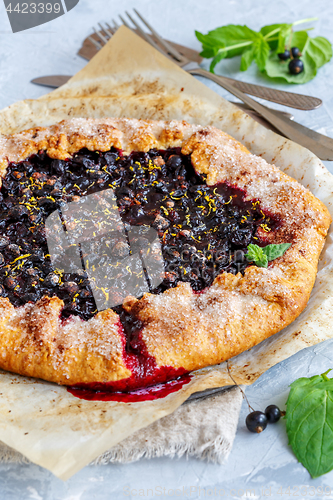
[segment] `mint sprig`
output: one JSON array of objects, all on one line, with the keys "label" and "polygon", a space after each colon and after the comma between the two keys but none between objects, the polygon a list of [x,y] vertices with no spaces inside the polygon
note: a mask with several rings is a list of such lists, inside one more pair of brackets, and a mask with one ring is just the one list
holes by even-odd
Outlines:
[{"label": "mint sprig", "polygon": [[[240,71],[246,71],[254,61],[262,72],[271,78],[290,83],[304,83],[315,77],[317,70],[332,58],[332,45],[326,38],[319,36],[311,38],[307,32],[311,29],[294,31],[294,26],[317,19],[313,18],[294,22],[290,24],[285,23],[263,26],[258,33],[245,25],[231,25],[223,26],[209,32],[205,35],[197,31],[195,33],[202,46],[201,57],[212,58],[210,71],[214,72],[215,67],[222,59],[241,56]],[[289,72],[288,61],[280,61],[277,54],[285,51],[285,48],[298,47],[302,54],[301,58],[304,64],[304,71],[300,74],[294,75]]]},{"label": "mint sprig", "polygon": [[268,266],[268,262],[276,259],[277,258],[282,256],[288,249],[291,245],[291,243],[284,243],[280,244],[271,244],[264,247],[260,247],[255,244],[248,244],[248,253],[244,255],[249,261],[253,261],[258,267],[262,267],[267,268]]},{"label": "mint sprig", "polygon": [[330,379],[326,376],[329,370],[322,374],[314,376],[310,378],[300,378],[292,383],[287,402],[286,418],[287,420],[287,432],[290,445],[297,458],[309,472],[313,478],[323,475],[333,469],[333,378]]}]

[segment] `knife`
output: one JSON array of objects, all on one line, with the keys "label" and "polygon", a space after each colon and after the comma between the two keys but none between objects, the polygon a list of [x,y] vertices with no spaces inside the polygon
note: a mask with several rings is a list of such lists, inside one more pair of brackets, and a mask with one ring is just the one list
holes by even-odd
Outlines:
[{"label": "knife", "polygon": [[[250,108],[252,109],[253,105],[258,107],[259,114],[266,118],[267,116],[267,112],[273,115],[281,121],[280,124],[282,127],[287,126],[289,138],[309,149],[323,161],[333,161],[333,139],[318,133],[294,121],[290,121],[292,115],[275,110],[270,108],[266,108],[249,97],[250,103]],[[36,78],[31,82],[41,85],[49,86],[56,88],[66,83],[71,77],[66,75],[54,75]],[[230,85],[228,81],[230,79],[226,79],[225,88],[238,97],[236,94],[239,90]],[[199,73],[201,68],[191,70],[195,73]],[[282,129],[278,130],[281,135],[285,135]],[[244,100],[245,95],[241,93],[242,95],[241,99]],[[216,78],[221,78],[220,76]]]},{"label": "knife", "polygon": [[[39,77],[32,80],[30,82],[38,85],[51,87],[53,88],[57,88],[67,83],[71,76],[65,75],[51,75],[49,76]],[[295,117],[290,113],[278,110],[272,109],[274,108],[269,108],[271,112],[279,116],[282,115],[291,120]],[[237,101],[236,105],[242,109],[248,111],[252,108],[243,103],[238,103]],[[258,116],[256,112],[253,113]]]}]

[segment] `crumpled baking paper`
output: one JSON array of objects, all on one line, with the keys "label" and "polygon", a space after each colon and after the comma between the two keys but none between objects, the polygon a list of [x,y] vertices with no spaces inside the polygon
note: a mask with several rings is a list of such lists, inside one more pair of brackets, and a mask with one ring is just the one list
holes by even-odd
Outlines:
[{"label": "crumpled baking paper", "polygon": [[[25,100],[12,105],[0,112],[0,133],[7,134],[35,126],[47,126],[72,117],[129,117],[149,119],[176,119],[204,125],[212,125],[225,131],[239,140],[252,152],[275,164],[308,188],[324,202],[333,216],[333,177],[317,157],[307,150],[269,130],[178,67],[125,27],[121,27],[106,46],[78,73],[64,86],[37,100]],[[100,402],[80,400],[68,393],[65,387],[0,371],[0,440],[20,452],[35,463],[48,469],[61,479],[66,480],[98,456],[133,433],[175,410],[194,392],[208,388],[232,384],[226,365],[222,364],[193,372],[191,381],[179,391],[159,400],[133,403]],[[239,383],[250,384],[272,366],[302,349],[332,337],[333,311],[333,246],[331,230],[319,264],[318,276],[307,308],[290,326],[250,350],[238,355],[229,362],[232,375]]]}]

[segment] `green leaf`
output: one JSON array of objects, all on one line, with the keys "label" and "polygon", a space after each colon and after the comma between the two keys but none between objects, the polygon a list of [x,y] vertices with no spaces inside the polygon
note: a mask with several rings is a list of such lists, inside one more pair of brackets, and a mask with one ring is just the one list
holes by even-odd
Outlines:
[{"label": "green leaf", "polygon": [[297,458],[307,469],[313,478],[323,475],[333,469],[333,379],[328,379],[327,372],[310,378],[300,378],[292,383],[287,402],[286,418],[287,422],[287,431],[289,442]]},{"label": "green leaf", "polygon": [[303,52],[305,48],[305,46],[310,38],[310,37],[307,32],[308,31],[302,30],[298,31],[294,31],[290,43],[290,48],[293,47],[297,47],[299,48],[301,52]]},{"label": "green leaf", "polygon": [[263,71],[265,67],[267,59],[269,55],[270,49],[268,43],[264,40],[263,36],[262,38],[255,41],[254,44],[254,58],[258,66],[260,71]]},{"label": "green leaf", "polygon": [[215,56],[215,51],[212,49],[208,48],[204,48],[200,53],[200,56],[207,59],[211,58]]},{"label": "green leaf", "polygon": [[240,42],[257,39],[258,34],[256,31],[252,30],[245,25],[236,25],[230,24],[225,26],[224,26],[208,32],[208,36],[212,39],[214,39],[219,42],[225,43],[227,45],[232,45]]},{"label": "green leaf", "polygon": [[308,43],[306,47],[306,52],[314,61],[318,68],[324,65],[325,63],[329,62],[332,57],[332,46],[330,42],[326,38],[322,37],[316,37],[314,38],[309,38]]},{"label": "green leaf", "polygon": [[260,267],[267,268],[268,266],[268,260],[266,255],[263,255],[262,258],[261,258],[255,262],[258,267]]},{"label": "green leaf", "polygon": [[278,43],[276,51],[278,53],[284,52],[286,46],[289,47],[292,39],[292,24],[282,24],[281,27],[278,37]]},{"label": "green leaf", "polygon": [[[203,46],[203,50],[209,50],[211,55],[208,57],[212,57],[216,55],[219,49],[219,44],[217,44],[216,39],[213,37],[209,36],[209,34],[205,35],[195,30],[195,34],[197,38],[202,44]],[[223,47],[226,44],[222,44]],[[202,56],[205,57],[207,56]]]},{"label": "green leaf", "polygon": [[264,253],[262,248],[257,245],[253,244],[249,244],[248,247],[248,253],[244,256],[250,261],[254,261],[257,266],[259,267],[263,267],[267,268],[268,266],[268,261],[267,257]]},{"label": "green leaf", "polygon": [[264,247],[260,247],[255,244],[248,244],[248,253],[244,256],[250,261],[254,261],[257,266],[268,268],[268,262],[274,260],[279,257],[282,256],[291,245],[291,243],[285,243],[281,244],[271,244]]},{"label": "green leaf", "polygon": [[266,62],[265,71],[266,75],[278,83],[285,83],[285,82],[297,84],[302,84],[307,82],[311,80],[316,76],[317,72],[316,66],[311,59],[307,58],[306,63],[303,56],[302,58],[304,65],[304,71],[298,75],[294,75],[290,73],[288,67],[289,61],[281,61],[278,59],[276,54],[271,54]]},{"label": "green leaf", "polygon": [[284,24],[271,24],[273,25],[268,25],[264,26],[260,29],[260,33],[265,37],[266,37],[271,33],[274,31],[274,33],[277,29],[281,29],[282,26],[284,26]]},{"label": "green leaf", "polygon": [[195,33],[198,39],[202,44],[204,49],[210,49],[215,50],[214,57],[220,49],[225,47],[228,49],[225,57],[230,58],[242,54],[252,42],[262,35],[252,30],[246,26],[236,25],[226,25],[228,26],[221,27],[211,31],[204,35],[196,31]]},{"label": "green leaf", "polygon": [[223,59],[227,57],[227,51],[225,50],[220,49],[220,50],[217,54],[213,59],[210,65],[210,71],[214,73],[215,66]]},{"label": "green leaf", "polygon": [[253,261],[254,261],[263,257],[264,254],[263,253],[262,248],[255,244],[249,244],[247,249],[248,251],[247,255],[246,253],[245,255],[248,260]]},{"label": "green leaf", "polygon": [[240,69],[241,71],[245,71],[249,68],[251,64],[254,59],[254,47],[253,45],[243,52],[241,60],[241,64]]},{"label": "green leaf", "polygon": [[[276,51],[277,53],[284,52],[286,43],[290,34],[292,30],[292,24],[281,23],[283,24],[276,24],[265,26],[261,28],[260,32],[264,37],[266,41],[269,45],[270,49]],[[273,35],[270,38],[270,33]]]},{"label": "green leaf", "polygon": [[274,260],[277,258],[283,256],[286,251],[287,251],[289,247],[290,249],[291,243],[284,243],[280,244],[274,244],[266,245],[268,246],[262,248],[263,252],[267,257],[269,262],[270,261]]}]

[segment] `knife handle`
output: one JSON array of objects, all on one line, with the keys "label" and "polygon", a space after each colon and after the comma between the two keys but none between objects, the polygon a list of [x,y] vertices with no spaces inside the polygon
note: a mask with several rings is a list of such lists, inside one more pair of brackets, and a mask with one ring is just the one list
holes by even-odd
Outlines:
[{"label": "knife handle", "polygon": [[[273,102],[294,108],[304,110],[310,110],[318,108],[322,105],[322,100],[318,98],[289,92],[249,83],[243,82],[226,77],[214,74],[214,81],[223,87],[223,83],[227,83],[247,94],[254,96]],[[195,74],[196,69],[187,70],[192,74]],[[202,70],[211,75],[213,74],[204,70]],[[204,75],[208,77],[210,77],[206,74]]]},{"label": "knife handle", "polygon": [[243,92],[250,95],[254,96],[273,102],[298,109],[305,110],[310,110],[318,108],[322,105],[322,100],[316,97],[283,91],[267,87],[235,80],[227,77],[220,77],[225,80],[229,80],[232,85]]}]

